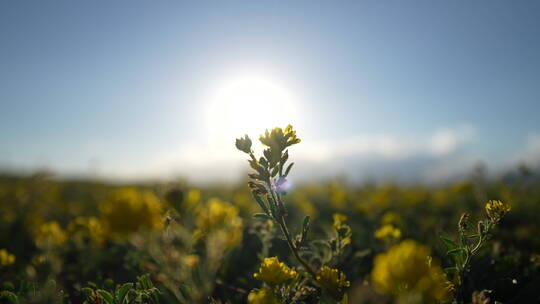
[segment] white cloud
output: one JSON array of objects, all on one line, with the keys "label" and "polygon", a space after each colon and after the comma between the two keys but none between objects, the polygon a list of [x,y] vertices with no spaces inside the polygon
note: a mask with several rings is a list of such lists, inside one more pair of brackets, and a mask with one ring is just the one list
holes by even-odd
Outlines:
[{"label": "white cloud", "polygon": [[531,165],[536,166],[540,164],[540,133],[532,133],[527,136],[524,145],[515,155],[509,162],[508,167],[514,167],[520,163],[525,163]]},{"label": "white cloud", "polygon": [[[383,166],[385,172],[392,172],[392,166],[398,166],[412,159],[422,158],[429,159],[446,157],[457,151],[469,142],[474,137],[474,128],[468,125],[463,125],[452,128],[441,128],[425,136],[414,136],[410,134],[365,134],[339,140],[305,141],[292,148],[292,159],[302,163],[304,170],[298,169],[299,177],[303,178],[331,176],[338,174],[358,174],[359,168],[367,166],[376,172],[376,166]],[[235,149],[232,144],[216,146],[193,143],[187,146],[178,147],[167,152],[156,155],[146,168],[139,168],[139,170],[146,170],[151,176],[170,177],[177,175],[182,175],[196,181],[221,180],[233,180],[241,176],[247,169],[245,162],[246,157]],[[414,162],[406,166],[416,167]]]},{"label": "white cloud", "polygon": [[443,155],[448,154],[453,152],[462,144],[467,142],[473,138],[475,132],[473,127],[469,125],[462,125],[458,127],[453,129],[442,129],[434,133],[431,137],[429,141],[427,149],[435,155]]},{"label": "white cloud", "polygon": [[325,141],[309,143],[304,141],[297,149],[295,146],[297,156],[308,160],[317,161],[326,161],[330,159],[342,157],[349,157],[353,156],[358,157],[376,156],[392,160],[396,160],[408,158],[417,155],[427,155],[442,156],[451,154],[470,141],[474,136],[475,132],[473,127],[469,125],[461,125],[454,128],[443,128],[435,131],[426,137],[418,136],[413,136],[409,134],[370,134],[358,135],[354,137],[341,140]]}]

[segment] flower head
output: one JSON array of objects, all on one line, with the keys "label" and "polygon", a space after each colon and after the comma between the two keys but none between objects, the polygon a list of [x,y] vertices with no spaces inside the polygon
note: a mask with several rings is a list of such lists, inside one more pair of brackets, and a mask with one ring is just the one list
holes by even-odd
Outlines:
[{"label": "flower head", "polygon": [[15,256],[7,251],[6,249],[0,249],[0,267],[5,266],[7,266],[15,263]]},{"label": "flower head", "polygon": [[438,264],[430,258],[430,249],[412,240],[406,240],[390,248],[388,252],[377,255],[374,261],[374,267],[371,274],[372,281],[378,291],[384,293],[396,296],[398,299],[412,296],[419,297],[425,302],[429,302],[434,300],[441,301],[446,300],[449,295],[449,291],[447,281],[442,270]]},{"label": "flower head", "polygon": [[100,210],[103,223],[110,233],[114,235],[126,235],[130,233],[139,231],[141,229],[157,229],[163,227],[163,221],[161,213],[161,204],[158,198],[150,191],[143,191],[133,188],[122,188],[111,193],[110,199],[100,205]]},{"label": "flower head", "polygon": [[241,241],[242,237],[243,222],[241,217],[239,217],[239,211],[237,207],[229,203],[216,198],[210,198],[206,204],[199,205],[195,212],[196,217],[195,221],[200,234],[199,237],[203,237],[205,235],[212,235],[216,236],[219,234],[224,236],[219,239],[225,241],[226,245],[236,245]]},{"label": "flower head", "polygon": [[248,298],[248,304],[276,304],[278,303],[272,291],[266,288],[263,288],[259,290],[254,290],[249,293]]},{"label": "flower head", "polygon": [[297,273],[295,270],[291,269],[286,265],[282,262],[279,261],[278,257],[273,257],[269,258],[265,258],[262,263],[259,269],[258,273],[253,274],[255,278],[264,282],[271,286],[279,285],[296,277]]},{"label": "flower head", "polygon": [[103,245],[106,239],[106,232],[102,223],[98,218],[94,217],[86,217],[78,216],[68,224],[67,231],[69,234],[70,239],[76,239],[81,240],[86,237],[87,237],[94,242],[99,245]]},{"label": "flower head", "polygon": [[296,131],[294,131],[292,125],[289,124],[284,130],[282,128],[276,127],[270,131],[266,130],[265,134],[260,136],[260,140],[263,145],[270,147],[274,147],[278,148],[282,151],[289,146],[299,143],[300,139],[296,135]]},{"label": "flower head", "polygon": [[393,226],[394,225],[386,224],[388,225],[384,225],[377,230],[376,230],[374,234],[376,239],[387,240],[395,240],[401,238],[402,232],[401,234],[401,230]]},{"label": "flower head", "polygon": [[336,230],[340,228],[347,220],[348,219],[346,215],[340,213],[336,213],[334,214],[333,215],[333,226]]},{"label": "flower head", "polygon": [[337,269],[334,269],[327,266],[323,266],[320,270],[316,277],[317,283],[331,294],[335,299],[340,300],[343,296],[344,292],[343,287],[350,287],[350,282],[346,280],[345,274]]},{"label": "flower head", "polygon": [[498,200],[491,200],[486,204],[485,208],[488,215],[491,220],[495,221],[499,221],[505,214],[511,210],[510,206]]},{"label": "flower head", "polygon": [[59,223],[55,221],[50,221],[52,222],[47,222],[40,225],[37,230],[35,234],[35,240],[36,244],[40,247],[53,246],[58,246],[63,244],[67,239],[66,233],[61,227]]},{"label": "flower head", "polygon": [[236,148],[241,151],[248,154],[251,153],[251,149],[252,143],[251,139],[249,138],[247,134],[243,137],[245,138],[240,138],[236,139]]}]

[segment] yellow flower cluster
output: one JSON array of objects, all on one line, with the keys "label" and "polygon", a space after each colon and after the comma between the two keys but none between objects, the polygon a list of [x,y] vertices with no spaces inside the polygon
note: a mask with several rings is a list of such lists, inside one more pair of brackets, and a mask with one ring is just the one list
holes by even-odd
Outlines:
[{"label": "yellow flower cluster", "polygon": [[394,226],[397,227],[402,227],[404,223],[403,220],[399,214],[395,212],[387,212],[381,217],[380,221],[381,225],[385,225],[389,224]]},{"label": "yellow flower cluster", "polygon": [[336,213],[334,214],[333,215],[333,227],[337,230],[348,220],[347,216],[340,213]]},{"label": "yellow flower cluster", "polygon": [[45,222],[39,226],[35,233],[34,239],[37,246],[40,247],[59,246],[65,243],[67,239],[66,233],[61,227],[59,223],[55,221]]},{"label": "yellow flower cluster", "polygon": [[201,208],[197,211],[197,215],[196,222],[198,227],[208,230],[218,229],[227,223],[232,219],[238,216],[238,209],[232,205],[217,198],[211,198],[205,206]]},{"label": "yellow flower cluster", "polygon": [[488,215],[493,221],[497,221],[501,219],[505,214],[511,210],[510,206],[498,200],[490,200],[485,206],[486,211]]},{"label": "yellow flower cluster", "polygon": [[248,298],[248,304],[276,304],[278,303],[272,291],[266,288],[263,288],[259,290],[258,291],[254,290],[249,293]]},{"label": "yellow flower cluster", "polygon": [[320,270],[316,277],[317,283],[331,294],[335,299],[340,300],[343,296],[344,292],[343,287],[350,287],[350,282],[346,280],[345,274],[337,269],[334,269],[327,266],[323,266]]},{"label": "yellow flower cluster", "polygon": [[262,144],[278,151],[282,151],[286,148],[292,145],[299,143],[301,140],[297,137],[296,132],[290,124],[284,129],[280,128],[279,127],[275,128],[270,131],[266,130],[264,135],[261,135],[259,139]]},{"label": "yellow flower cluster", "polygon": [[384,225],[377,230],[376,230],[374,234],[375,238],[383,240],[396,240],[400,238],[402,234],[400,229],[397,228],[392,225],[388,224]]},{"label": "yellow flower cluster", "polygon": [[255,278],[264,282],[271,286],[279,285],[296,277],[297,273],[295,270],[291,269],[286,265],[284,263],[279,261],[278,257],[273,257],[269,258],[265,258],[259,269],[258,273],[253,274]]},{"label": "yellow flower cluster", "polygon": [[15,256],[7,251],[6,249],[0,249],[0,266],[7,266],[11,265],[15,263]]},{"label": "yellow flower cluster", "polygon": [[95,217],[86,217],[78,216],[68,224],[67,230],[71,238],[76,239],[80,239],[83,237],[87,237],[97,244],[101,245],[105,242],[106,238],[106,232],[103,224],[101,220]]},{"label": "yellow flower cluster", "polygon": [[334,214],[333,215],[333,226],[336,231],[337,234],[341,244],[343,246],[350,244],[352,240],[351,241],[350,234],[350,227],[346,224],[347,218],[348,220],[347,216],[340,213],[336,213]]},{"label": "yellow flower cluster", "polygon": [[187,194],[186,202],[185,203],[187,208],[190,209],[194,207],[199,202],[201,198],[201,194],[200,190],[194,189],[190,189]]},{"label": "yellow flower cluster", "polygon": [[161,204],[156,196],[151,191],[141,191],[134,188],[123,188],[112,192],[109,200],[101,204],[99,208],[104,226],[109,233],[115,236],[126,235],[130,233],[138,231],[141,229],[158,229],[163,227],[163,221],[161,211]]},{"label": "yellow flower cluster", "polygon": [[374,267],[371,274],[372,281],[378,291],[387,294],[394,295],[398,300],[415,298],[420,299],[419,302],[442,301],[447,300],[450,294],[448,287],[447,281],[440,266],[431,260],[429,248],[412,240],[406,240],[390,248],[388,252],[377,255],[374,261]]},{"label": "yellow flower cluster", "polygon": [[239,210],[234,206],[217,198],[212,198],[204,205],[200,205],[196,212],[196,224],[198,229],[194,231],[195,238],[199,238],[207,234],[217,232],[226,232],[228,245],[235,245],[241,241],[243,224],[242,220],[239,216]]}]

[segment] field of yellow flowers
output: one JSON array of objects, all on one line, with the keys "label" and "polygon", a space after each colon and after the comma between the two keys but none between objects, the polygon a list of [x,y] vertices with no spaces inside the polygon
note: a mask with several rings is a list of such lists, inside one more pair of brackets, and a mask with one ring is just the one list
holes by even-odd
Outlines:
[{"label": "field of yellow flowers", "polygon": [[28,176],[0,175],[0,303],[347,303],[540,303],[540,174],[522,167],[497,179],[489,179],[479,170],[460,182],[436,185],[381,183],[352,184],[342,179],[289,187],[288,178],[293,179],[294,169],[294,145],[301,143],[292,127],[270,129],[259,139],[266,148],[260,156],[253,152],[251,138],[237,138],[236,146],[246,157],[250,170],[247,185],[194,187],[187,182],[121,185],[96,181],[60,180],[44,173]]}]

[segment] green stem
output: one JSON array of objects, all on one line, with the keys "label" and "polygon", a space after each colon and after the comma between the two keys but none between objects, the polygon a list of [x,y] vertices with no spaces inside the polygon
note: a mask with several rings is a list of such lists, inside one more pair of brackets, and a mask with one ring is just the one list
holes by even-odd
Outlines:
[{"label": "green stem", "polygon": [[279,224],[283,234],[284,234],[288,244],[291,250],[296,258],[302,265],[311,276],[316,280],[316,274],[312,269],[300,256],[297,248],[294,244],[292,240],[283,216],[281,216],[278,220],[278,224]]},{"label": "green stem", "polygon": [[[294,244],[291,237],[285,221],[284,217],[281,213],[280,215],[281,209],[276,216],[274,214],[274,218],[279,225],[282,232],[285,237],[288,244],[295,257],[306,270],[310,274],[315,281],[316,279],[316,274],[306,261],[303,260],[300,255],[297,248]],[[269,182],[270,193],[275,203],[283,205],[283,203],[278,193],[275,193],[273,189],[271,184]],[[278,205],[278,208],[283,207]]]}]

